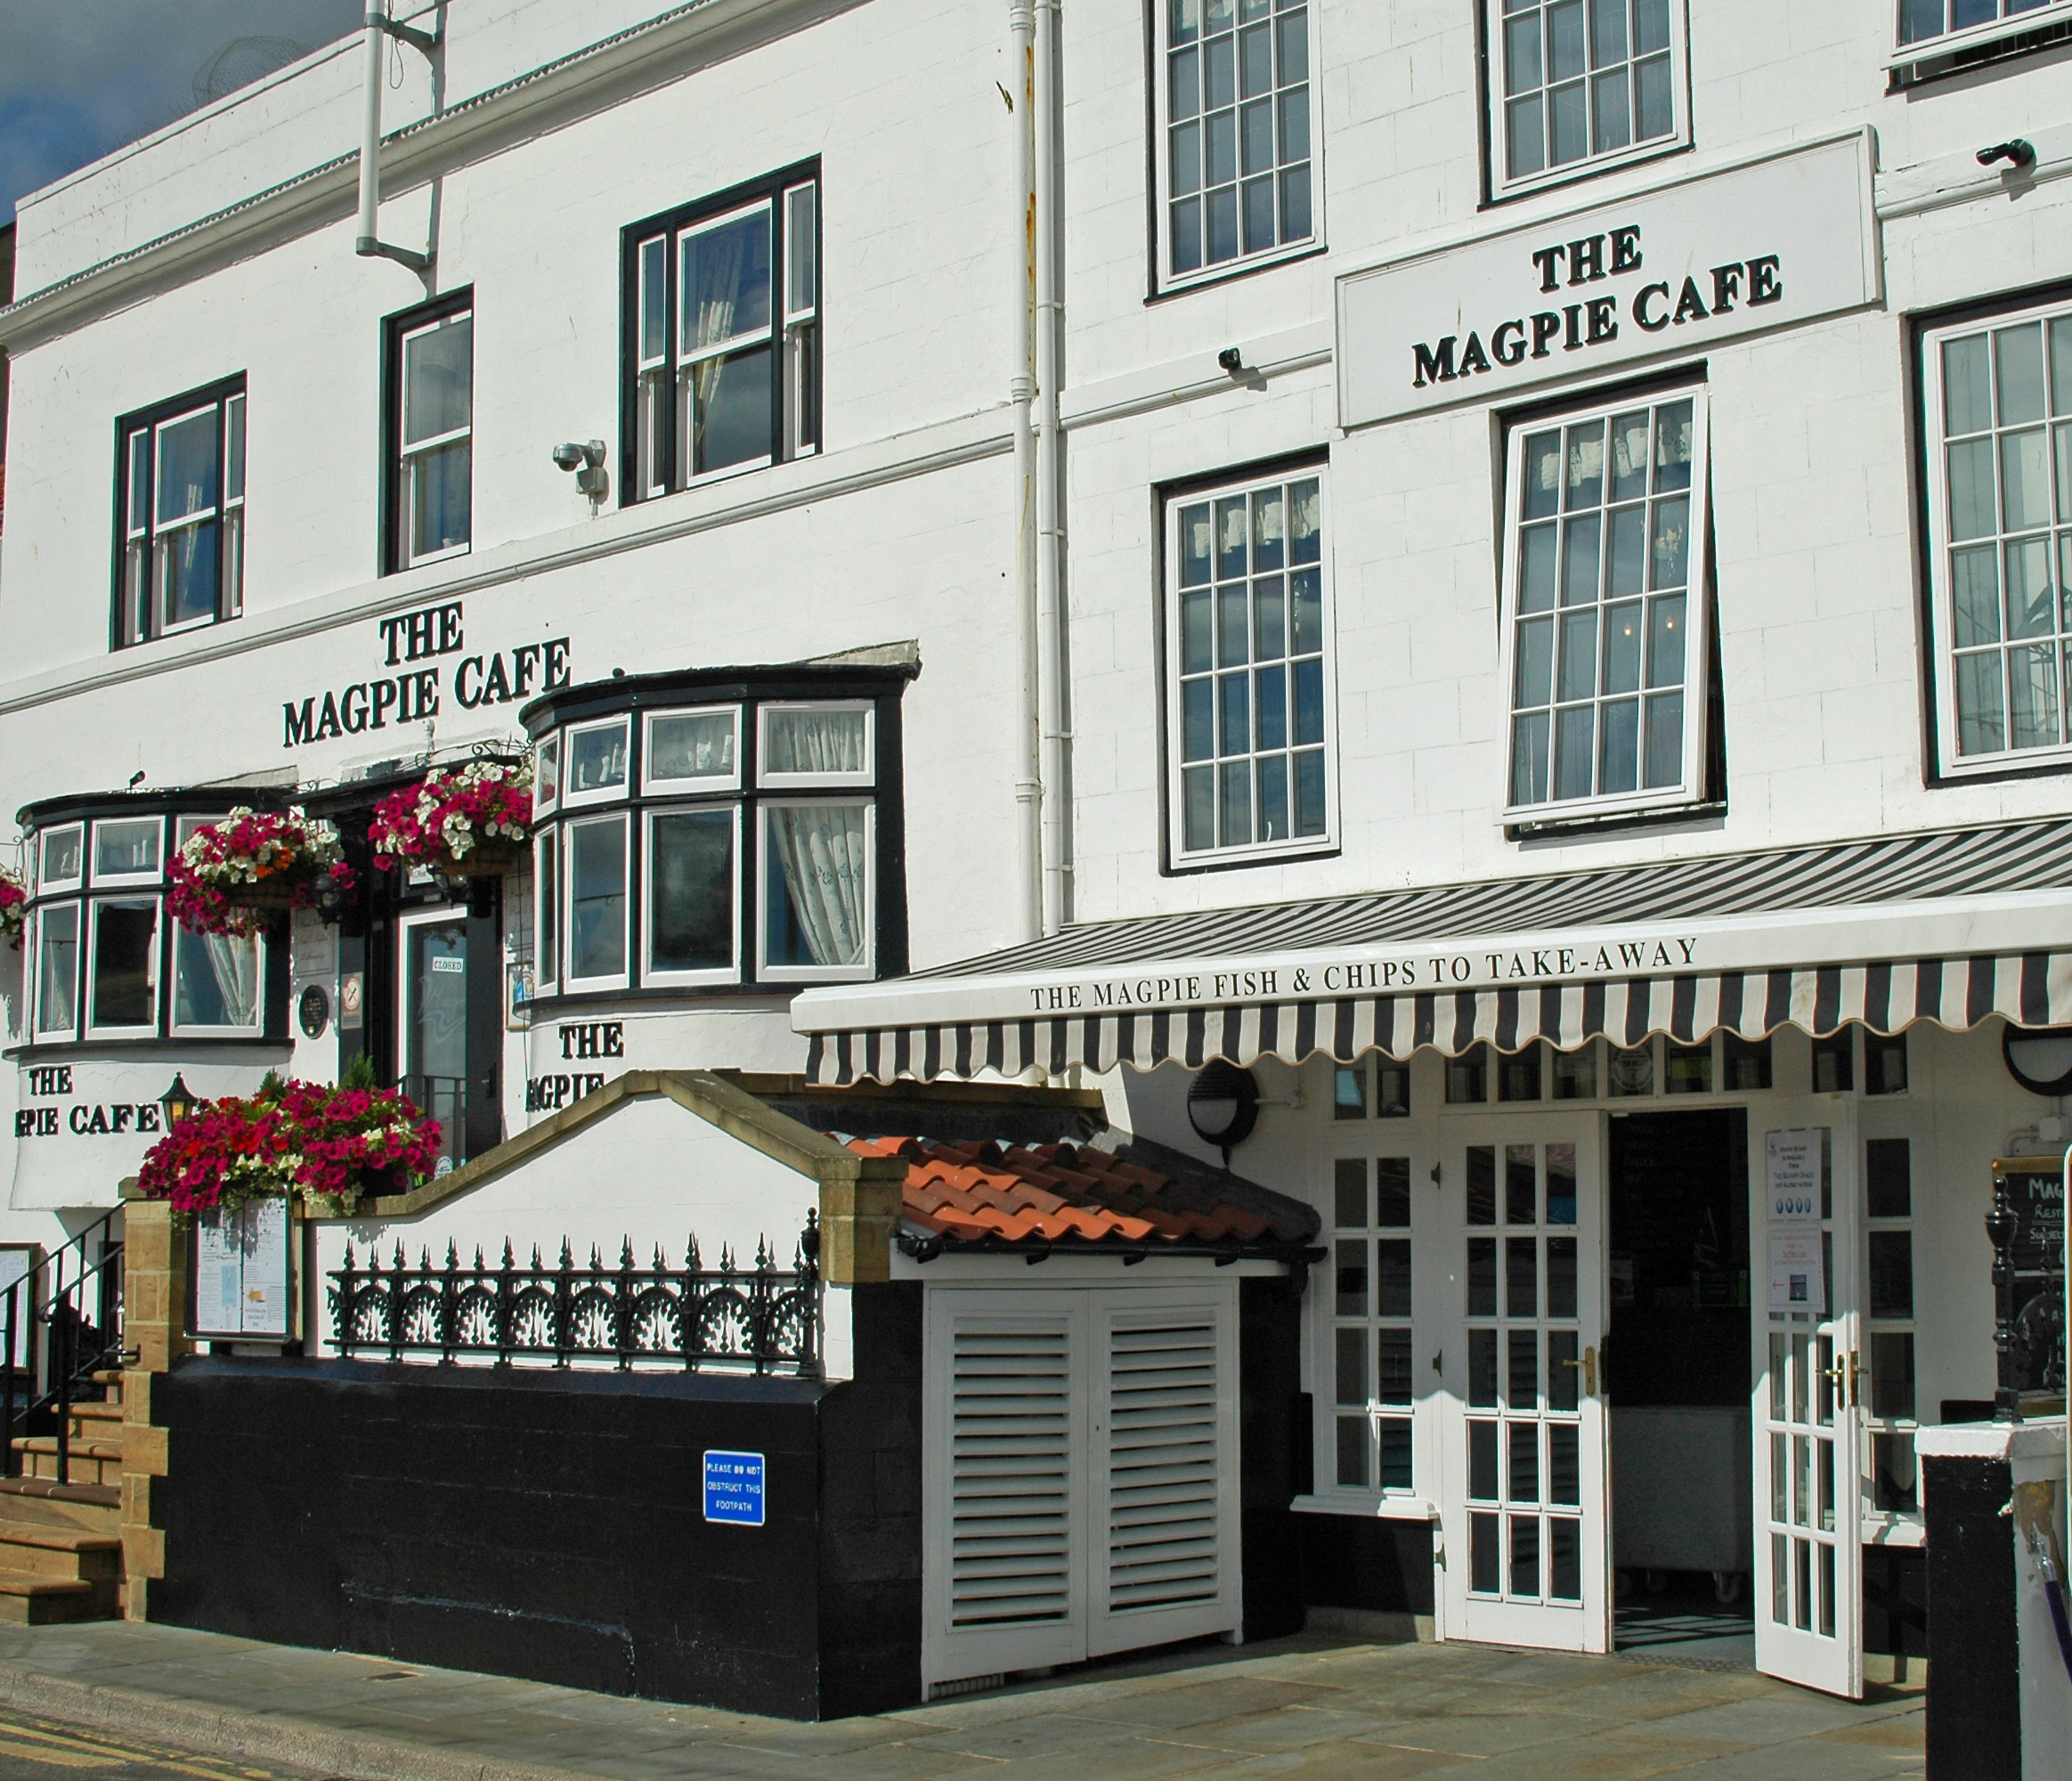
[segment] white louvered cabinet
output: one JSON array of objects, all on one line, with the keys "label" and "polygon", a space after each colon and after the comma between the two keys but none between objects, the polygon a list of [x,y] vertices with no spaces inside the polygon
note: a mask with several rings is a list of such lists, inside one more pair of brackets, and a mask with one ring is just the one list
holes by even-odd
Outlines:
[{"label": "white louvered cabinet", "polygon": [[1064,1289],[929,1288],[925,1338],[923,1684],[930,1686],[1079,1661],[1085,1657],[1233,1630],[1240,1624],[1235,1282],[1198,1288]]}]

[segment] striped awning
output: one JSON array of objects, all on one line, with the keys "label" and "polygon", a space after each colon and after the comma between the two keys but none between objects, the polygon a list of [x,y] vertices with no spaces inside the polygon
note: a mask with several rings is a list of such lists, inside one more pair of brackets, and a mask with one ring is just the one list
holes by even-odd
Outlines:
[{"label": "striped awning", "polygon": [[793,1027],[809,1037],[808,1075],[822,1084],[1114,1068],[1329,1056],[1346,1062],[1371,1050],[1401,1058],[1423,1046],[1457,1054],[1481,1041],[1509,1052],[1542,1038],[1567,1049],[1602,1034],[1628,1045],[1660,1032],[1688,1044],[1722,1029],[1757,1039],[1788,1023],[1823,1035],[1853,1021],[1890,1033],[1923,1019],[1963,1030],[1996,1015],[2020,1026],[2072,1025],[2072,822],[2051,821],[1292,903],[1075,926],[1049,939],[890,981],[808,990],[792,1003]]}]

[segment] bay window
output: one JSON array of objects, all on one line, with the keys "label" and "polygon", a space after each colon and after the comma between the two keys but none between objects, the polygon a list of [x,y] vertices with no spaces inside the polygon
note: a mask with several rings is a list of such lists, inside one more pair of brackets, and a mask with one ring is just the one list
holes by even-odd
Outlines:
[{"label": "bay window", "polygon": [[1708,671],[1704,402],[1702,391],[1686,389],[1514,427],[1508,441],[1503,588],[1502,670],[1509,712],[1507,821],[1644,810],[1694,802],[1703,797]]},{"label": "bay window", "polygon": [[1485,11],[1490,36],[1486,57],[1492,193],[1504,196],[1613,166],[1690,141],[1684,0],[1489,0]]},{"label": "bay window", "polygon": [[242,608],[245,495],[245,391],[241,376],[126,418],[118,424],[118,544],[115,643],[120,648],[239,615]]},{"label": "bay window", "polygon": [[1935,624],[1940,769],[1952,774],[2072,760],[2067,694],[2072,670],[2072,604],[2061,593],[2072,565],[2072,305],[2061,303],[1928,332],[1924,338],[1931,604]]},{"label": "bay window", "polygon": [[843,684],[797,684],[804,671],[778,670],[767,685],[699,673],[623,679],[567,691],[535,717],[539,759],[555,760],[557,775],[536,774],[536,979],[542,996],[621,990],[694,990],[862,979],[902,966],[899,885],[885,895],[884,854],[898,843],[896,777],[887,780],[887,727],[897,703],[867,678],[888,671],[846,671]]},{"label": "bay window", "polygon": [[625,280],[629,297],[623,460],[632,468],[622,495],[629,502],[679,490],[707,477],[809,455],[820,447],[818,169],[810,163],[635,225],[625,232]]},{"label": "bay window", "polygon": [[1158,254],[1162,284],[1183,283],[1313,243],[1317,236],[1311,94],[1312,9],[1304,0],[1158,0],[1158,154],[1163,196]]},{"label": "bay window", "polygon": [[[158,809],[148,815],[86,812],[76,820],[52,820],[52,803],[79,812],[83,801],[73,799],[34,807],[25,815],[34,833],[29,955],[30,1042],[40,1045],[192,1037],[248,1041],[266,1037],[265,943],[259,938],[191,932],[166,916],[164,899],[168,843],[175,850],[197,827],[219,817]],[[270,1024],[285,1025],[284,1005]]]},{"label": "bay window", "polygon": [[1168,842],[1174,865],[1280,857],[1334,845],[1336,824],[1335,743],[1330,663],[1332,618],[1324,548],[1322,478],[1313,468],[1287,477],[1182,494],[1167,503]]}]

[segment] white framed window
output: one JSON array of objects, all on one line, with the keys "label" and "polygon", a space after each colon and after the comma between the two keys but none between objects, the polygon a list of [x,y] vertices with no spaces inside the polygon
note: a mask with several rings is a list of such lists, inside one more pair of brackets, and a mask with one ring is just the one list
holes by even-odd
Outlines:
[{"label": "white framed window", "polygon": [[628,817],[619,814],[568,823],[564,828],[565,859],[563,866],[567,928],[563,962],[565,991],[624,987],[628,980]]},{"label": "white framed window", "polygon": [[1940,770],[1947,776],[2072,757],[2066,691],[2072,667],[2072,603],[2060,592],[2072,563],[2072,307],[2061,304],[1933,331],[1924,340],[1928,484]]},{"label": "white framed window", "polygon": [[1514,427],[1507,445],[1501,668],[1509,712],[1506,821],[1675,807],[1702,797],[1708,680],[1705,395],[1702,388],[1690,388]]},{"label": "white framed window", "polygon": [[1485,60],[1492,192],[1502,197],[1613,166],[1690,142],[1685,0],[1486,0],[1490,39]]},{"label": "white framed window", "polygon": [[565,809],[623,798],[628,787],[630,720],[623,717],[601,722],[571,727],[563,733],[565,750],[561,800]]},{"label": "white framed window", "polygon": [[[1921,1421],[1917,1394],[1916,1319],[1910,1139],[1898,1136],[1865,1139],[1864,1166],[1866,1223],[1863,1277],[1867,1284],[1865,1342],[1868,1384],[1862,1395],[1868,1412],[1864,1457],[1868,1472],[1863,1497],[1866,1519],[1919,1521],[1922,1496],[1914,1437]],[[1866,1031],[1867,1045],[1878,1042]]]},{"label": "white framed window", "polygon": [[1896,42],[1901,51],[1930,45],[1939,56],[1989,43],[2017,31],[2032,29],[2072,17],[2072,0],[1896,0]]},{"label": "white framed window", "polygon": [[738,900],[741,806],[693,804],[648,809],[645,815],[642,981],[656,986],[733,982],[740,977],[741,914]]},{"label": "white framed window", "polygon": [[100,899],[89,903],[90,937],[88,971],[87,1029],[90,1037],[156,1032],[158,1022],[158,900],[153,897]]},{"label": "white framed window", "polygon": [[1332,1271],[1325,1365],[1329,1368],[1328,1426],[1318,1449],[1318,1489],[1374,1498],[1413,1490],[1412,1175],[1409,1156],[1339,1157],[1334,1163],[1330,1247]]},{"label": "white framed window", "polygon": [[632,474],[626,492],[633,500],[664,494],[706,480],[811,454],[820,443],[817,172],[795,169],[753,188],[654,219],[628,232],[628,276],[636,294],[635,337],[630,343]]},{"label": "white framed window", "polygon": [[869,785],[874,782],[873,709],[866,701],[844,703],[766,703],[760,707],[758,782],[761,786],[780,788],[815,785]]},{"label": "white framed window", "polygon": [[418,322],[405,317],[395,329],[396,379],[392,502],[394,533],[392,567],[402,569],[463,554],[471,547],[473,310],[450,307]]},{"label": "white framed window", "polygon": [[37,910],[35,943],[34,1034],[37,1039],[69,1039],[77,1037],[80,951],[81,904],[72,902],[45,907]]},{"label": "white framed window", "polygon": [[240,614],[244,555],[246,400],[241,378],[200,395],[188,397],[121,421],[118,483],[121,553],[117,577],[116,645],[120,648]]},{"label": "white framed window", "polygon": [[62,891],[78,887],[83,882],[85,852],[85,831],[82,824],[73,824],[45,832],[38,840],[37,892]]},{"label": "white framed window", "polygon": [[875,970],[875,809],[869,799],[766,799],[760,806],[760,834],[758,847],[759,977],[772,981],[834,980],[871,978]]},{"label": "white framed window", "polygon": [[1154,0],[1158,15],[1157,153],[1161,199],[1158,255],[1161,286],[1185,284],[1257,260],[1306,248],[1319,238],[1312,113],[1312,8],[1304,0]]},{"label": "white framed window", "polygon": [[535,838],[534,884],[537,901],[535,932],[535,994],[548,992],[558,980],[560,956],[558,850],[558,828],[543,827]]},{"label": "white framed window", "polygon": [[1175,866],[1237,857],[1268,858],[1318,850],[1336,844],[1337,802],[1331,608],[1322,476],[1313,470],[1176,497],[1167,502],[1167,720],[1169,848]]},{"label": "white framed window", "polygon": [[557,802],[559,793],[559,737],[553,735],[540,743],[535,754],[534,812],[537,816],[551,811]]},{"label": "white framed window", "polygon": [[163,821],[158,817],[95,821],[93,825],[92,877],[95,886],[156,882],[159,876]]},{"label": "white framed window", "polygon": [[741,785],[739,707],[719,706],[648,713],[644,720],[642,789],[646,794],[702,793],[736,790]]}]

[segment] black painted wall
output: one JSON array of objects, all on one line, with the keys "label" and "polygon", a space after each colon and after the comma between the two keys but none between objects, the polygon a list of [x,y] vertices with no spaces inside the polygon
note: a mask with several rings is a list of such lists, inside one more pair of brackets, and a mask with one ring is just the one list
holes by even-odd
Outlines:
[{"label": "black painted wall", "polygon": [[1304,1518],[1288,1509],[1292,1497],[1309,1492],[1310,1414],[1308,1395],[1301,1391],[1301,1294],[1299,1287],[1279,1279],[1246,1279],[1239,1285],[1240,1455],[1243,1631],[1247,1642],[1302,1631],[1305,1606],[1299,1522]]},{"label": "black painted wall", "polygon": [[2011,1467],[2003,1460],[1926,1458],[1923,1461],[1924,1504],[1927,1522],[1928,1684],[1926,1708],[1926,1753],[1929,1781],[2019,1781],[2021,1769],[2013,1521],[2002,1513],[2011,1496]]},{"label": "black painted wall", "polygon": [[[893,1284],[856,1291],[857,1379],[848,1382],[196,1358],[167,1378],[160,1400],[170,1438],[167,1578],[153,1592],[154,1616],[191,1627],[802,1720],[909,1706],[920,1698],[920,1288]],[[759,1530],[703,1520],[703,1452],[714,1447],[766,1453],[768,1521]]]}]

